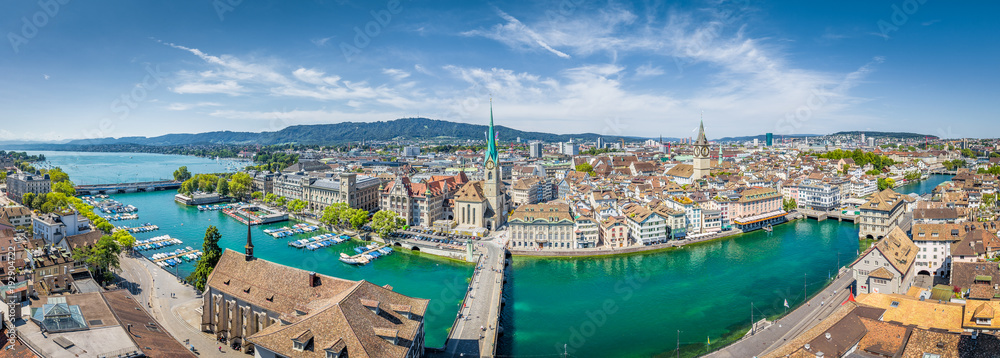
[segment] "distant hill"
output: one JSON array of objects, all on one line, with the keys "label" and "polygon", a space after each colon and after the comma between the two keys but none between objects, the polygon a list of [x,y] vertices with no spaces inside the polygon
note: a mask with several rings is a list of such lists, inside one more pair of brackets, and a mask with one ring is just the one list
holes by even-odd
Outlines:
[{"label": "distant hill", "polygon": [[[222,131],[193,134],[171,134],[154,137],[133,137],[74,140],[65,144],[68,146],[127,144],[157,146],[211,144],[258,144],[262,145],[285,144],[324,145],[363,141],[420,140],[438,139],[483,140],[487,125],[460,123],[424,118],[402,118],[390,121],[366,122],[346,122],[333,124],[301,125],[291,126],[275,132],[242,132]],[[538,132],[526,132],[503,126],[496,126],[502,141],[512,141],[519,136],[524,141],[566,142],[572,139],[582,141],[593,141],[600,136],[609,142],[625,138],[628,142],[644,138],[613,136],[603,136],[593,133],[569,134],[562,135]]]},{"label": "distant hill", "polygon": [[890,132],[868,131],[843,131],[832,134],[833,136],[840,135],[851,135],[858,136],[863,133],[867,137],[889,138],[904,139],[940,139],[936,136],[907,132]]},{"label": "distant hill", "polygon": [[[766,134],[762,134],[760,135],[752,136],[730,137],[726,137],[712,140],[718,142],[741,142],[752,141],[757,138],[762,144],[766,139]],[[797,138],[814,137],[823,136],[821,135],[811,134],[807,134],[785,135],[774,134],[772,139],[776,142],[780,141],[782,137],[789,138]]]}]

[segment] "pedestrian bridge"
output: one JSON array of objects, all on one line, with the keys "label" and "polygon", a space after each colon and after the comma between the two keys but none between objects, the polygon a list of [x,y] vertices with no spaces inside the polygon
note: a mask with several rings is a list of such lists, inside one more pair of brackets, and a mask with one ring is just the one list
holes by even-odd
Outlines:
[{"label": "pedestrian bridge", "polygon": [[74,187],[77,195],[85,195],[108,194],[142,192],[147,192],[165,190],[171,190],[180,188],[182,182],[173,180],[164,180],[162,181],[155,181],[131,183],[102,184],[88,185],[78,185]]}]

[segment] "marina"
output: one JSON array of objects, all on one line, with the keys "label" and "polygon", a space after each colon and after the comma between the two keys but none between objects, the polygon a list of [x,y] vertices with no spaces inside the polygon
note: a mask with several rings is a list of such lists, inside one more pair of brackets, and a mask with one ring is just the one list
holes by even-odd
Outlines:
[{"label": "marina", "polygon": [[236,208],[244,204],[240,203],[233,203],[229,204],[224,204],[202,205],[198,205],[197,207],[199,211],[215,211]]},{"label": "marina", "polygon": [[134,220],[138,219],[138,214],[137,214],[131,213],[133,214],[118,214],[103,216],[106,220],[111,221],[117,221]]},{"label": "marina", "polygon": [[175,245],[184,244],[180,239],[173,238],[168,235],[164,235],[142,240],[137,240],[134,246],[136,250],[142,251],[153,250]]},{"label": "marina", "polygon": [[121,226],[115,227],[113,231],[127,231],[132,234],[149,232],[154,231],[159,229],[159,226],[149,223],[147,223],[140,226],[134,227],[125,226]]},{"label": "marina", "polygon": [[201,251],[195,250],[190,247],[183,248],[167,253],[158,253],[148,257],[151,261],[162,267],[167,266],[172,267],[180,264],[184,262],[196,260],[203,254]]},{"label": "marina", "polygon": [[295,235],[305,233],[313,232],[319,229],[317,226],[304,223],[300,223],[292,226],[288,226],[277,229],[265,229],[264,232],[276,238],[281,238]]},{"label": "marina", "polygon": [[356,255],[349,255],[345,253],[341,253],[339,259],[340,261],[350,265],[365,265],[370,262],[381,257],[389,255],[393,252],[393,248],[373,243],[368,245],[354,248]]},{"label": "marina", "polygon": [[298,248],[304,248],[312,250],[342,243],[351,239],[349,235],[337,235],[333,233],[329,233],[316,236],[310,238],[293,241],[287,245]]}]

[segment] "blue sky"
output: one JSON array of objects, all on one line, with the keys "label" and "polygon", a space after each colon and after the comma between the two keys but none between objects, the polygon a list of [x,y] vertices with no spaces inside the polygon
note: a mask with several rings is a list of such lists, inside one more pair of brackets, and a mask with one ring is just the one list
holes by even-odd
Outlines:
[{"label": "blue sky", "polygon": [[289,125],[384,120],[415,116],[470,123],[487,123],[489,97],[493,98],[497,123],[519,129],[564,133],[592,132],[619,135],[691,137],[703,112],[709,138],[773,132],[777,134],[821,134],[844,130],[910,131],[950,137],[999,137],[1000,25],[993,19],[1000,5],[989,1],[974,4],[924,0],[892,1],[730,1],[638,2],[563,0],[527,2],[415,1],[99,1],[44,0],[0,3],[0,22],[6,41],[0,48],[0,140],[144,136],[218,130],[275,131]]}]

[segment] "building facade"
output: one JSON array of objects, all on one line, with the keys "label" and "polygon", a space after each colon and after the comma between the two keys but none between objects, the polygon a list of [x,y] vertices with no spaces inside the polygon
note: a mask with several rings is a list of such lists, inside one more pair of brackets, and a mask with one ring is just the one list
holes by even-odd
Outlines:
[{"label": "building facade", "polygon": [[577,248],[577,239],[574,229],[575,222],[570,211],[570,207],[565,204],[532,204],[519,207],[511,213],[509,225],[511,241],[511,248],[515,250],[569,250]]},{"label": "building facade", "polygon": [[905,212],[906,202],[902,194],[897,193],[888,187],[887,189],[871,195],[868,201],[861,206],[859,220],[860,224],[859,233],[859,238],[876,239],[880,239],[886,235],[897,225]]},{"label": "building facade", "polygon": [[39,173],[31,174],[20,172],[15,173],[9,173],[6,180],[7,186],[7,196],[11,199],[23,205],[29,205],[22,201],[24,194],[31,193],[38,195],[43,195],[51,192],[51,181],[48,174],[41,174]]},{"label": "building facade", "polygon": [[302,178],[302,199],[308,202],[308,209],[316,212],[320,212],[334,203],[346,203],[352,208],[365,210],[371,212],[377,211],[379,207],[379,188],[381,184],[381,180],[375,177],[364,176],[360,177],[355,173],[341,173],[336,179],[331,175],[321,178]]},{"label": "building facade", "polygon": [[471,181],[461,188],[455,199],[455,215],[459,230],[468,232],[480,229],[495,230],[506,223],[510,200],[502,181],[502,173],[496,141],[496,132],[494,131],[492,109],[491,110],[490,124],[487,134],[487,146],[484,161],[484,181]]},{"label": "building facade", "polygon": [[878,241],[864,252],[849,266],[853,269],[853,274],[857,284],[857,293],[905,294],[912,284],[915,273],[914,262],[919,249],[900,228],[895,227],[887,236]]},{"label": "building facade", "polygon": [[453,176],[433,176],[428,180],[418,183],[411,182],[409,177],[397,176],[396,179],[384,185],[380,193],[380,208],[394,212],[406,221],[406,225],[413,226],[431,227],[436,220],[455,220],[453,204],[455,195],[461,187],[469,181],[463,171]]}]

